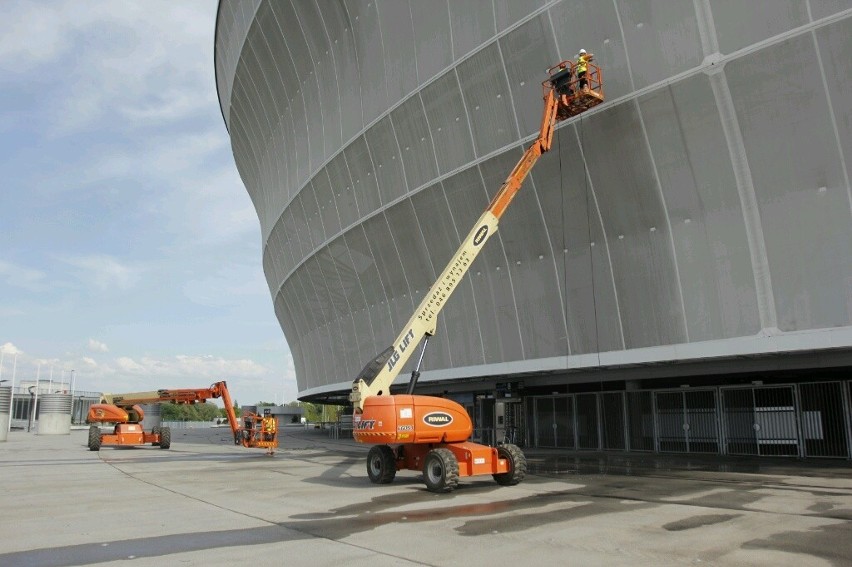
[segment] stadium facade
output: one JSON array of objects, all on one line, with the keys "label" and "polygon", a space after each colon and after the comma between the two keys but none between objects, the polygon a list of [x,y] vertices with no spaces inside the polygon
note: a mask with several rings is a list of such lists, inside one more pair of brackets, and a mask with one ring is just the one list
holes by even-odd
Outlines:
[{"label": "stadium facade", "polygon": [[539,128],[544,69],[585,47],[602,67],[607,103],[559,126],[552,151],[541,159],[491,240],[444,311],[424,362],[420,392],[450,396],[469,408],[482,441],[512,437],[526,446],[850,458],[852,433],[852,2],[846,0],[785,0],[758,2],[642,0],[585,1],[507,0],[221,0],[216,24],[215,61],[218,96],[237,167],[258,214],[263,235],[263,264],[276,313],[294,357],[301,400],[343,401],[362,365],[389,345]]}]

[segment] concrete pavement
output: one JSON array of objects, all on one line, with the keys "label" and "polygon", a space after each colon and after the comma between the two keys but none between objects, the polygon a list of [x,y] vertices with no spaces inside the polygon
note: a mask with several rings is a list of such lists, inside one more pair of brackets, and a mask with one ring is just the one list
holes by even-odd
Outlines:
[{"label": "concrete pavement", "polygon": [[459,490],[445,496],[427,492],[418,473],[400,471],[392,485],[372,485],[366,477],[365,458],[369,446],[329,438],[325,431],[285,426],[279,451],[274,457],[233,445],[229,429],[173,430],[172,449],[106,447],[98,452],[87,451],[85,429],[63,436],[41,436],[14,430],[0,447],[0,566],[65,566],[132,562],[137,565],[221,565],[248,564],[324,566],[434,565],[438,566],[599,565],[846,565],[852,563],[852,469],[848,463],[813,463],[644,455],[617,455],[528,450],[531,474],[517,487],[499,487],[489,476],[461,479]]}]

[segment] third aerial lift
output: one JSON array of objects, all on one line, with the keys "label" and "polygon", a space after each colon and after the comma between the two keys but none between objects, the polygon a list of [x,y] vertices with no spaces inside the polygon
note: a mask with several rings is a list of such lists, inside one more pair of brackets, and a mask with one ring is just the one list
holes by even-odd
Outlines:
[{"label": "third aerial lift", "polygon": [[[149,432],[145,432],[142,425],[144,411],[140,406],[144,404],[170,403],[175,404],[194,404],[214,398],[222,398],[234,439],[235,444],[253,448],[265,448],[271,450],[278,446],[277,427],[272,434],[262,431],[262,417],[252,412],[242,415],[243,427],[238,423],[230,394],[225,381],[220,381],[207,388],[189,389],[162,389],[154,391],[122,394],[102,394],[100,402],[90,406],[86,421],[91,424],[88,439],[88,446],[91,451],[97,451],[104,445],[126,446],[150,444],[168,450],[171,445],[171,430],[167,427],[155,427]],[[101,431],[99,423],[114,423],[113,431],[106,433]]]},{"label": "third aerial lift", "polygon": [[[353,382],[349,400],[353,403],[353,435],[356,441],[376,445],[368,452],[367,473],[373,483],[391,483],[399,469],[422,471],[427,488],[433,492],[449,492],[456,488],[459,477],[490,474],[500,485],[514,485],[522,481],[526,473],[526,459],[519,447],[508,443],[493,447],[470,442],[472,423],[465,409],[452,400],[413,394],[429,338],[435,334],[438,315],[486,242],[496,232],[498,223],[527,175],[541,155],[550,149],[556,124],[602,103],[604,99],[600,69],[589,63],[586,78],[589,83],[582,88],[574,78],[575,64],[570,61],[564,61],[547,70],[548,78],[543,82],[544,110],[538,137],[526,151],[422,301],[393,344],[368,363]],[[422,346],[405,394],[391,394],[391,385],[420,342]]]}]

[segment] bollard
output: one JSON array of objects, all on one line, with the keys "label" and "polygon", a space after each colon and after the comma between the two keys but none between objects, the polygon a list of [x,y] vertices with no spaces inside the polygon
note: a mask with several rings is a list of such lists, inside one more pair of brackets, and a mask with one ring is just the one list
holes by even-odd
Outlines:
[{"label": "bollard", "polygon": [[38,435],[70,435],[72,397],[68,394],[45,394],[39,397],[38,406]]},{"label": "bollard", "polygon": [[11,417],[12,388],[9,386],[0,387],[0,441],[5,441],[7,440]]}]

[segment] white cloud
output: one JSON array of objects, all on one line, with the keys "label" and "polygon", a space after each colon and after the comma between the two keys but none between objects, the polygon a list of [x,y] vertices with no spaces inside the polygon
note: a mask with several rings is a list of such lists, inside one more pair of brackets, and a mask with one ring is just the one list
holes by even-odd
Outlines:
[{"label": "white cloud", "polygon": [[[244,398],[247,392],[272,392],[280,390],[283,380],[269,368],[251,359],[222,357],[210,355],[177,355],[168,357],[119,357],[110,362],[99,364],[92,360],[85,373],[86,384],[97,391],[119,392],[142,391],[161,388],[199,388],[223,380],[227,380],[233,396],[239,392]],[[251,398],[260,394],[248,394]]]},{"label": "white cloud", "polygon": [[137,361],[126,357],[120,359],[123,369],[132,373],[139,373],[153,377],[204,377],[210,379],[220,379],[226,376],[257,377],[267,373],[269,369],[249,359],[228,359],[211,355],[176,355],[178,356],[162,359],[143,357]]},{"label": "white cloud", "polygon": [[64,262],[79,269],[77,276],[84,283],[90,283],[102,291],[115,288],[122,290],[128,290],[136,284],[143,270],[139,267],[125,265],[109,255],[91,255],[65,258]]},{"label": "white cloud", "polygon": [[[58,3],[50,4],[35,4],[24,1],[7,1],[0,12],[3,16],[0,20],[0,59],[4,68],[11,72],[23,72],[53,59],[69,49],[71,45],[71,36],[81,21],[76,22],[65,13],[67,6]],[[88,19],[94,14],[84,11],[78,14],[80,18]]]},{"label": "white cloud", "polygon": [[104,343],[96,340],[90,337],[87,344],[88,349],[93,352],[100,352],[102,353],[109,352],[108,346]]},{"label": "white cloud", "polygon": [[0,346],[0,352],[11,355],[15,355],[22,354],[22,351],[15,346],[15,345],[10,342],[7,342]]},{"label": "white cloud", "polygon": [[16,287],[35,292],[42,291],[46,288],[45,277],[44,272],[13,264],[0,260],[0,280],[3,280],[8,286]]},{"label": "white cloud", "polygon": [[122,127],[150,127],[162,122],[178,120],[215,107],[216,97],[212,62],[215,2],[178,3],[165,0],[138,2],[104,2],[69,0],[45,3],[8,0],[0,4],[0,66],[5,72],[0,81],[19,81],[31,76],[56,88],[61,97],[51,108],[51,121],[59,135],[95,128],[99,118],[111,115],[122,118]]},{"label": "white cloud", "polygon": [[141,374],[148,374],[143,366],[139,364],[129,357],[118,357],[115,362],[119,370],[130,373]]}]

